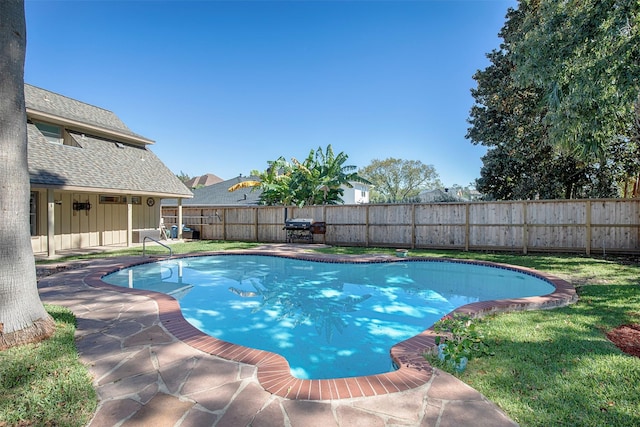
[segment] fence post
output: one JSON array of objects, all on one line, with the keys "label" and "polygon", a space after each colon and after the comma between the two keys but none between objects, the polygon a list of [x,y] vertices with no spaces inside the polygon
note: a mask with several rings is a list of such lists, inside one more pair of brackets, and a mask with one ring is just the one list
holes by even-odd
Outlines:
[{"label": "fence post", "polygon": [[223,214],[222,219],[223,237],[223,241],[226,241],[227,239],[226,219],[227,213],[227,209],[223,207],[222,212]]},{"label": "fence post", "polygon": [[411,248],[415,250],[416,244],[416,204],[412,203],[412,218],[411,239]]},{"label": "fence post", "polygon": [[370,205],[368,204],[366,205],[365,216],[365,247],[369,247],[369,209]]},{"label": "fence post", "polygon": [[527,210],[527,203],[525,200],[523,203],[523,253],[526,255],[528,251],[528,231]]},{"label": "fence post", "polygon": [[585,222],[586,222],[585,239],[586,239],[585,243],[585,247],[586,255],[589,256],[591,251],[591,238],[592,234],[591,221],[591,201],[587,199],[586,203]]},{"label": "fence post", "polygon": [[[323,205],[322,210],[322,222],[325,222],[325,227],[326,225],[326,209],[327,205]],[[326,230],[325,233],[322,234],[322,243],[325,244],[326,244]]]},{"label": "fence post", "polygon": [[465,203],[465,251],[469,251],[470,241],[470,202]]},{"label": "fence post", "polygon": [[258,214],[258,209],[256,206],[254,209],[254,228],[255,242],[259,242],[259,233]]}]

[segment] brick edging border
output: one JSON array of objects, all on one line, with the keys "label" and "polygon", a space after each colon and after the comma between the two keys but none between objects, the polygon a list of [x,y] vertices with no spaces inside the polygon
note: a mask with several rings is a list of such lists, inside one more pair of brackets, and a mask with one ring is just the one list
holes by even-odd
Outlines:
[{"label": "brick edging border", "polygon": [[[178,339],[198,350],[229,360],[256,366],[258,380],[266,391],[281,397],[297,400],[327,400],[374,396],[404,391],[424,385],[431,379],[433,368],[422,355],[435,349],[435,334],[431,328],[394,345],[390,351],[390,356],[398,369],[392,372],[358,377],[314,380],[299,379],[292,376],[287,360],[280,355],[227,342],[203,333],[185,320],[178,303],[173,297],[157,292],[126,288],[105,283],[100,279],[105,275],[124,268],[156,261],[160,259],[134,260],[129,258],[120,263],[97,269],[83,279],[88,286],[145,296],[154,299],[157,303],[160,321],[164,328]],[[212,255],[255,255],[285,257],[320,262],[349,263],[414,262],[450,262],[480,265],[517,271],[543,279],[555,287],[555,292],[542,296],[479,302],[461,306],[450,313],[464,313],[476,318],[491,313],[525,310],[548,309],[562,306],[575,302],[578,298],[575,289],[570,283],[555,276],[528,268],[484,261],[472,261],[444,258],[432,258],[418,257],[398,258],[376,255],[331,255],[310,253],[280,252],[265,250],[234,250],[209,252],[177,256],[172,259]]]}]

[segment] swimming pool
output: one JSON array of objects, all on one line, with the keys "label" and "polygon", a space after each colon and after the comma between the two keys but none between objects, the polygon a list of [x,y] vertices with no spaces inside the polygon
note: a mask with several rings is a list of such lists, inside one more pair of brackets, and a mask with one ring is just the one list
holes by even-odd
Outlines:
[{"label": "swimming pool", "polygon": [[371,375],[394,370],[388,350],[395,344],[416,335],[428,328],[442,316],[460,306],[479,301],[525,297],[548,294],[555,289],[551,283],[521,271],[490,267],[467,263],[419,260],[367,263],[342,263],[320,262],[261,255],[215,255],[170,260],[136,266],[105,276],[101,280],[115,285],[166,293],[178,299],[185,319],[203,332],[226,341],[279,354],[286,357],[294,377],[319,379]]}]

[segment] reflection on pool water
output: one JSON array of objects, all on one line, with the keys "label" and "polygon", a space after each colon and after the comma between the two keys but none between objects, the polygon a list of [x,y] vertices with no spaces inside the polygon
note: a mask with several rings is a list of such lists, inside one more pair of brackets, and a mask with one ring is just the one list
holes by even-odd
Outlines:
[{"label": "reflection on pool water", "polygon": [[273,256],[251,255],[216,255],[163,261],[131,267],[103,277],[104,282],[116,285],[163,292],[178,299],[185,319],[203,332],[225,341],[280,354],[288,360],[293,376],[304,379],[320,379],[369,375],[393,371],[389,351],[392,346],[425,330],[444,315],[458,307],[472,302],[543,295],[553,292],[554,286],[541,279],[519,271],[465,263],[436,261],[412,261],[369,263],[330,263],[309,261]]}]

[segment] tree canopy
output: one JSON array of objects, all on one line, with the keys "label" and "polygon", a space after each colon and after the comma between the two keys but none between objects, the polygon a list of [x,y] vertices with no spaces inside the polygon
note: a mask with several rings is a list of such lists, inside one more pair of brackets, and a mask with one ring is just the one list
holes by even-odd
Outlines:
[{"label": "tree canopy", "polygon": [[520,2],[525,12],[522,18],[520,36],[513,42],[514,76],[521,85],[531,85],[541,89],[544,95],[544,121],[549,131],[549,140],[577,151],[582,156],[596,155],[604,156],[607,146],[619,136],[628,136],[635,103],[640,93],[640,3],[636,0],[529,0]]},{"label": "tree canopy", "polygon": [[177,178],[184,183],[188,182],[192,177],[185,173],[181,170],[179,174],[176,174]]},{"label": "tree canopy", "polygon": [[355,166],[345,165],[348,156],[342,152],[335,154],[330,144],[324,152],[320,146],[317,150],[311,150],[308,155],[302,162],[294,158],[289,162],[282,156],[275,160],[267,162],[269,166],[265,171],[251,171],[252,175],[259,178],[253,181],[245,181],[232,186],[229,191],[247,187],[260,188],[262,192],[260,197],[261,203],[268,205],[317,205],[342,203],[343,187],[352,188],[352,182],[370,183],[357,174]]},{"label": "tree canopy", "polygon": [[429,188],[442,187],[435,169],[432,165],[428,165],[416,160],[406,160],[394,158],[388,158],[383,160],[375,159],[367,166],[359,170],[359,174],[374,185],[371,195],[371,202],[393,203],[408,202],[416,200],[420,191]]},{"label": "tree canopy", "polygon": [[487,55],[491,65],[473,75],[478,85],[472,92],[475,102],[470,113],[470,127],[467,136],[473,143],[489,147],[477,186],[478,190],[494,199],[562,198],[581,197],[613,197],[640,173],[638,136],[640,107],[640,4],[635,0],[577,1],[521,0],[517,9],[510,9],[500,35],[503,39],[501,46]]}]

